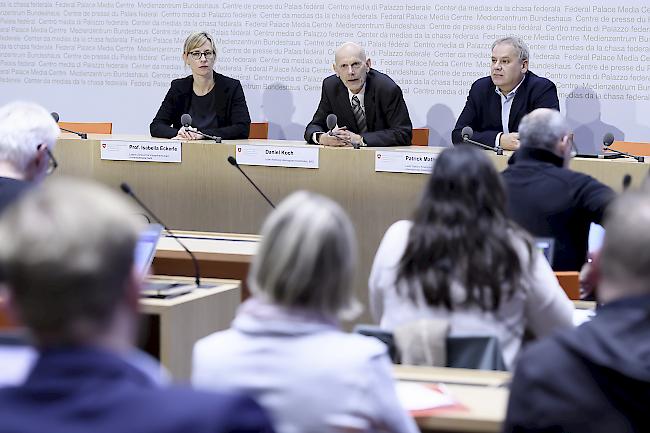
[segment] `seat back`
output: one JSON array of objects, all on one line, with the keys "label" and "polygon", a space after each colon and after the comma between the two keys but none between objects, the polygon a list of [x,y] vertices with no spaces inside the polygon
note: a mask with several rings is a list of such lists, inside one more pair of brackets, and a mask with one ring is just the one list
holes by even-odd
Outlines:
[{"label": "seat back", "polygon": [[428,146],[429,134],[429,128],[412,128],[412,139],[411,144],[415,146]]},{"label": "seat back", "polygon": [[447,367],[487,370],[507,371],[504,361],[499,341],[495,336],[448,336],[446,341],[447,343]]},{"label": "seat back", "polygon": [[60,121],[58,123],[59,127],[65,129],[77,132],[85,133],[106,134],[112,134],[112,122],[66,122]]},{"label": "seat back", "polygon": [[[486,336],[448,336],[446,339],[446,367],[488,370],[507,371],[498,339],[494,336],[484,335]],[[359,324],[354,327],[354,332],[364,335],[374,337],[386,344],[389,354],[393,363],[400,363],[400,355],[396,346],[393,333],[383,329],[375,325]]]},{"label": "seat back", "polygon": [[249,135],[248,139],[268,139],[269,126],[269,122],[252,122],[250,126]]}]

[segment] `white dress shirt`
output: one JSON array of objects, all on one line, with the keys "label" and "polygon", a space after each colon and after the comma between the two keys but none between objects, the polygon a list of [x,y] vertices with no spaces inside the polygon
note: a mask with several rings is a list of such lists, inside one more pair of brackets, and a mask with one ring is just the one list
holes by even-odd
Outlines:
[{"label": "white dress shirt", "polygon": [[517,86],[506,95],[504,95],[498,87],[495,87],[495,91],[500,97],[502,109],[501,115],[502,123],[502,128],[503,132],[497,135],[495,141],[495,148],[498,148],[500,143],[500,138],[502,134],[509,134],[509,118],[513,100],[518,89],[524,81],[525,77],[524,77]]}]

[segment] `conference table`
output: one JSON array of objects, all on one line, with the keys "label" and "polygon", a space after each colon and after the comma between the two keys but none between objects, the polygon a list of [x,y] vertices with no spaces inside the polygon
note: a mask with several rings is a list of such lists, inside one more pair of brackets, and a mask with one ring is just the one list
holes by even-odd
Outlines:
[{"label": "conference table", "polygon": [[465,433],[482,432],[500,432],[505,418],[509,393],[508,386],[511,379],[511,373],[499,371],[473,370],[453,368],[411,366],[395,365],[393,369],[394,375],[397,380],[437,385],[444,384],[446,392],[450,394],[457,403],[451,407],[435,409],[432,415],[415,417],[418,426],[423,433],[461,432]]},{"label": "conference table", "polygon": [[[194,290],[182,295],[162,299],[152,298],[141,298],[140,307],[142,318],[140,345],[148,352],[157,358],[176,381],[187,381],[191,378],[192,352],[194,343],[199,339],[217,331],[228,329],[233,319],[241,298],[239,281],[216,279],[205,279],[202,283],[209,287]],[[170,276],[156,276],[150,281],[159,282],[178,282],[192,284],[193,278]]]},{"label": "conference table", "polygon": [[[226,159],[234,154],[237,145],[293,147],[304,148],[307,143],[273,140],[241,140],[218,143],[206,140],[182,143],[182,163],[145,162],[101,160],[101,140],[151,140],[150,137],[123,135],[90,135],[87,141],[64,133],[53,151],[59,162],[58,174],[90,178],[117,189],[122,182],[127,182],[138,196],[169,226],[175,229],[209,232],[257,234],[265,218],[271,210],[268,204]],[[375,252],[386,229],[394,222],[411,216],[428,175],[376,171],[377,152],[411,152],[434,157],[443,149],[417,146],[384,148],[327,148],[318,146],[318,168],[294,168],[252,165],[242,167],[275,204],[295,190],[308,190],[327,195],[339,203],[349,214],[355,227],[359,243],[359,264],[355,282],[358,296],[367,307],[367,280]],[[639,184],[648,171],[649,164],[626,160],[578,159],[572,161],[571,168],[587,173],[619,191],[624,175],[631,174],[633,184]],[[508,156],[487,152],[498,170],[506,168]],[[370,318],[367,312],[358,321],[369,322]]]}]

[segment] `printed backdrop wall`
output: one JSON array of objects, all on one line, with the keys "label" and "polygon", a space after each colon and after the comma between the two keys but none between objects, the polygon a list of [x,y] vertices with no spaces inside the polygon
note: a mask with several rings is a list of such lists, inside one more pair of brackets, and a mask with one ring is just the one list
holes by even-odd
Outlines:
[{"label": "printed backdrop wall", "polygon": [[594,0],[534,1],[408,1],[236,0],[195,2],[157,1],[0,1],[0,103],[15,99],[36,100],[68,121],[113,121],[115,133],[148,134],[148,126],[172,80],[190,73],[180,58],[184,39],[192,30],[207,30],[214,35],[219,51],[215,70],[242,80],[253,121],[269,121],[271,138],[300,139],[316,107],[322,79],[332,73],[333,49],[345,40],[364,44],[375,68],[390,75],[403,89],[414,126],[431,128],[430,145],[445,145],[473,80],[489,73],[490,46],[494,39],[508,35],[521,36],[531,48],[530,70],[554,80],[558,87],[562,109],[574,128],[581,148],[595,147],[606,130],[630,141],[650,141],[650,4],[645,0],[598,1]]}]

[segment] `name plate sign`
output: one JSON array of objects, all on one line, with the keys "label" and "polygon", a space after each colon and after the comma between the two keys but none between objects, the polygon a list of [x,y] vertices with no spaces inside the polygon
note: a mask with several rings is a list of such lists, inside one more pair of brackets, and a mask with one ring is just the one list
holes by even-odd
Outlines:
[{"label": "name plate sign", "polygon": [[151,162],[159,162],[178,163],[182,162],[182,146],[180,141],[158,140],[160,141],[152,140],[141,141],[135,140],[102,140],[100,144],[101,160],[128,161]]},{"label": "name plate sign", "polygon": [[237,163],[244,165],[271,166],[277,167],[300,168],[319,168],[319,147],[310,145],[302,146],[239,145],[236,145],[236,157]]},{"label": "name plate sign", "polygon": [[432,170],[437,154],[425,152],[399,151],[375,151],[375,172],[382,172],[405,173],[418,174],[430,174]]}]

